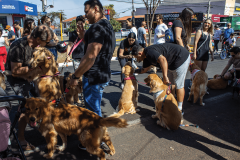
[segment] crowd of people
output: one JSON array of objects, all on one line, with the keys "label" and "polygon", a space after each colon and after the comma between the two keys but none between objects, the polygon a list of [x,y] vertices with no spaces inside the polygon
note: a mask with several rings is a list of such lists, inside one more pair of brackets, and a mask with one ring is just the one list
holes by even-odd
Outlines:
[{"label": "crowd of people", "polygon": [[[145,27],[146,23],[142,22],[141,27],[137,29],[134,25],[131,18],[126,20],[128,27],[131,28],[129,35],[121,43],[118,49],[118,58],[121,68],[129,61],[143,62],[142,68],[135,67],[135,74],[147,73],[151,66],[160,66],[163,74],[163,82],[166,84],[172,83],[172,90],[177,96],[178,108],[183,112],[183,102],[185,94],[184,88],[186,75],[191,61],[189,43],[191,40],[192,27],[191,18],[195,11],[189,8],[185,8],[176,20],[167,24],[163,24],[163,16],[160,14],[156,16],[157,26],[154,33],[154,44],[150,45],[147,40]],[[97,0],[88,0],[84,3],[84,7],[85,16],[77,16],[76,21],[77,27],[75,31],[69,34],[69,42],[67,51],[68,55],[72,54],[72,58],[80,62],[73,74],[70,85],[74,86],[78,85],[78,79],[82,76],[85,107],[102,117],[101,106],[102,96],[105,88],[109,83],[111,76],[110,62],[115,48],[115,34],[112,26],[109,21],[105,18],[101,2]],[[24,93],[24,96],[29,97],[28,92],[32,87],[30,83],[21,77],[29,71],[28,65],[32,55],[33,49],[38,46],[49,48],[57,61],[57,51],[56,47],[59,41],[56,35],[51,28],[51,19],[47,16],[43,16],[37,27],[32,19],[26,19],[24,23],[24,28],[20,27],[18,22],[14,23],[15,33],[11,30],[11,26],[6,27],[9,31],[8,38],[1,37],[2,32],[0,30],[0,66],[2,71],[6,70],[11,71],[11,74],[7,75],[7,79],[11,86],[18,92]],[[232,56],[220,76],[228,79],[233,78],[232,72],[238,71],[237,77],[240,77],[240,60],[238,59],[240,52],[239,47],[234,47],[236,44],[236,40],[233,35],[234,30],[230,28],[231,24],[228,25],[229,28],[225,31],[223,37],[218,25],[215,26],[215,33],[213,37],[213,24],[211,19],[205,19],[201,28],[195,33],[193,52],[193,60],[201,70],[206,71],[207,66],[209,59],[209,50],[213,61],[213,56],[212,39],[214,39],[215,52],[218,52],[218,41],[227,42],[231,48],[230,52]],[[19,138],[21,145],[25,146],[26,150],[35,148],[25,140],[24,136],[20,130],[26,127],[19,125]],[[170,43],[165,42],[165,30],[171,29],[174,41]],[[91,26],[88,30],[84,30],[85,18],[87,18]],[[121,74],[121,88],[124,88],[124,74]],[[11,46],[7,54],[5,44]],[[233,63],[233,69],[229,71],[228,70]],[[84,148],[80,143],[78,148]],[[4,69],[3,61],[6,64]]]}]

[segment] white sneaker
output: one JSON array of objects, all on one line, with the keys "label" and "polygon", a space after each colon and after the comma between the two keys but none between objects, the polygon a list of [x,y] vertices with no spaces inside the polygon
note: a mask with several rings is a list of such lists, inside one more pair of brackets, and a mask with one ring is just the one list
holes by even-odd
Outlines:
[{"label": "white sneaker", "polygon": [[139,74],[138,73],[134,73],[135,76]]}]

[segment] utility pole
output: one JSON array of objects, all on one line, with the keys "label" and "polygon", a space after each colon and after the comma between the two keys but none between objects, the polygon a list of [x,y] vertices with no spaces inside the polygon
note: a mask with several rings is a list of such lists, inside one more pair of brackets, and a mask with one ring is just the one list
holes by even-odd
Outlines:
[{"label": "utility pole", "polygon": [[42,12],[45,12],[45,7],[47,4],[47,0],[41,0],[42,2]]},{"label": "utility pole", "polygon": [[62,16],[63,10],[60,10],[60,23],[61,37],[61,41],[63,41],[63,33],[62,20]]},{"label": "utility pole", "polygon": [[135,17],[134,5],[134,1],[132,0],[132,25],[135,26],[135,20],[134,15]]},{"label": "utility pole", "polygon": [[208,9],[207,18],[209,18],[210,10],[210,5],[211,1],[210,3],[211,0],[209,0]]}]

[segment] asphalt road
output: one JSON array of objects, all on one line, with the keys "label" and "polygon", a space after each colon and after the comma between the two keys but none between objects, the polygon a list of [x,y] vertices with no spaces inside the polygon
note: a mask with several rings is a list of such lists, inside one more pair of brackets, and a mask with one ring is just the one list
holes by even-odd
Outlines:
[{"label": "asphalt road", "polygon": [[[176,160],[180,159],[189,160],[201,159],[205,160],[216,159],[236,159],[240,159],[240,115],[240,98],[236,96],[232,99],[231,86],[223,90],[209,90],[210,95],[204,95],[205,106],[200,106],[198,101],[196,105],[186,101],[189,96],[187,87],[189,83],[190,74],[188,73],[186,78],[185,85],[186,94],[183,106],[184,110],[184,124],[198,124],[200,128],[190,127],[181,127],[175,132],[166,130],[156,125],[156,120],[151,119],[151,115],[154,114],[154,104],[152,96],[149,92],[149,87],[143,84],[139,83],[139,92],[138,105],[140,109],[139,113],[132,115],[126,114],[121,118],[125,118],[131,125],[127,128],[122,129],[108,128],[111,138],[116,150],[116,154],[112,157],[107,155],[107,159],[122,160],[141,160],[170,159]],[[103,117],[108,116],[114,112],[118,104],[118,101],[121,95],[121,89],[119,88],[120,80],[120,66],[118,61],[112,61],[111,66],[112,74],[110,84],[105,88],[101,105]],[[96,156],[90,156],[87,152],[77,149],[78,138],[74,135],[68,137],[68,145],[66,150],[62,152],[55,151],[54,159],[59,160],[68,160],[72,159],[85,160],[96,160]],[[33,129],[28,126],[25,133],[26,140],[38,147],[35,151],[25,152],[28,160],[44,160],[43,155],[46,151],[45,147],[46,143],[45,140],[38,131]],[[215,56],[215,60],[209,63],[206,72],[210,80],[216,74],[220,73],[226,65],[228,60],[220,60],[218,56]],[[137,76],[138,81],[143,82],[149,73],[145,73]],[[14,107],[11,112],[11,120],[13,120],[17,107]],[[58,145],[62,144],[60,138],[58,138]],[[16,148],[14,140],[11,147]],[[70,65],[69,71],[73,72],[73,68]],[[158,70],[158,75],[163,75]],[[10,90],[8,94],[14,94]],[[142,66],[139,62],[137,65]]]}]

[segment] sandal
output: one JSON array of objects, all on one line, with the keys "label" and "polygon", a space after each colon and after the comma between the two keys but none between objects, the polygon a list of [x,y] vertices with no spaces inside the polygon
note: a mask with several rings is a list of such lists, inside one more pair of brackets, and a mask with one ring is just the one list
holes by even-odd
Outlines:
[{"label": "sandal", "polygon": [[35,148],[36,147],[31,144],[25,141],[26,142],[20,142],[21,146],[24,151],[34,150]]}]

